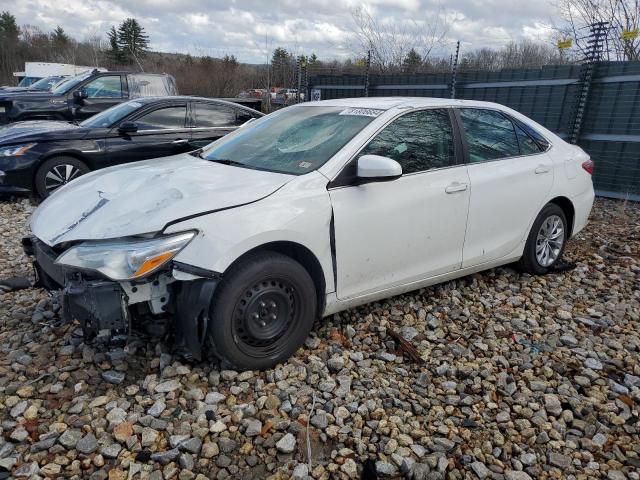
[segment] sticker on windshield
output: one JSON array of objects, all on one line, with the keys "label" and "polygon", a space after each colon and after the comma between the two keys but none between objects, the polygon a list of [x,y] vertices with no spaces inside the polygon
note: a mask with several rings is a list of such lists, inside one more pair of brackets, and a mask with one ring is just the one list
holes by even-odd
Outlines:
[{"label": "sticker on windshield", "polygon": [[310,162],[303,161],[298,164],[299,169],[300,168],[304,168],[306,169],[312,166],[312,163]]},{"label": "sticker on windshield", "polygon": [[363,108],[348,108],[344,110],[338,115],[346,115],[361,116],[376,117],[382,114],[384,110],[377,109]]}]

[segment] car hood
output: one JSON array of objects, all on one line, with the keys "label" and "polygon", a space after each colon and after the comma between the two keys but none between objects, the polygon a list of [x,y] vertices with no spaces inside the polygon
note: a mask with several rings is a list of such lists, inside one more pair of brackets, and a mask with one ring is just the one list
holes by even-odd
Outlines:
[{"label": "car hood", "polygon": [[85,175],[58,190],[41,204],[31,218],[31,227],[35,236],[51,246],[64,242],[82,240],[103,240],[161,231],[169,222],[221,209],[225,209],[253,202],[270,195],[295,176],[224,165],[200,159],[188,154],[167,157],[112,167]]},{"label": "car hood", "polygon": [[79,126],[68,122],[60,121],[38,120],[32,121],[24,121],[8,124],[0,127],[0,144],[7,144],[30,140],[37,137],[42,134],[57,131],[65,131],[76,130],[80,128]]},{"label": "car hood", "polygon": [[64,99],[64,97],[53,93],[49,91],[39,90],[33,90],[13,91],[0,90],[0,101],[12,101],[29,100],[27,101],[40,100],[45,101],[53,99]]}]

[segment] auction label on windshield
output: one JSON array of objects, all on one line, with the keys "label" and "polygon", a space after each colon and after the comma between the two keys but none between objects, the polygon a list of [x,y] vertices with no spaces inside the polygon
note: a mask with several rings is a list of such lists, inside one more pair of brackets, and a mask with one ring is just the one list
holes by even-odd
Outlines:
[{"label": "auction label on windshield", "polygon": [[371,117],[377,117],[385,111],[380,109],[360,108],[348,108],[344,110],[338,115],[368,116]]}]

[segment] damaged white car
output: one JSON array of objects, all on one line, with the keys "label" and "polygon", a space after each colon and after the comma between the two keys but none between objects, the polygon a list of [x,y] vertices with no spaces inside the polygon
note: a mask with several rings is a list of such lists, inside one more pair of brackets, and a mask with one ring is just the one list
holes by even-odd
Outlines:
[{"label": "damaged white car", "polygon": [[567,239],[585,226],[594,198],[591,176],[594,165],[585,153],[519,113],[499,105],[481,102],[418,98],[371,98],[335,100],[294,105],[258,120],[196,152],[115,167],[88,174],[59,189],[38,208],[31,221],[33,236],[24,239],[25,250],[33,256],[41,285],[63,290],[64,317],[82,323],[87,341],[123,341],[134,332],[160,333],[174,339],[176,349],[191,359],[201,359],[209,352],[236,369],[265,369],[287,359],[303,343],[316,319],[355,306],[518,260],[523,270],[536,274],[547,272],[560,259]]}]

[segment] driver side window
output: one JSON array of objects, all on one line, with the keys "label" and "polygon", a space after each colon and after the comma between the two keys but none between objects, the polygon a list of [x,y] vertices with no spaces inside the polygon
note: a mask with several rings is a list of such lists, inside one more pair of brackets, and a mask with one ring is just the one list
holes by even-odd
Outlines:
[{"label": "driver side window", "polygon": [[87,84],[83,88],[87,94],[87,98],[122,98],[122,88],[120,76],[117,76],[105,76],[97,78]]},{"label": "driver side window", "polygon": [[408,113],[395,120],[385,128],[361,151],[360,155],[372,154],[387,157],[397,161],[402,167],[403,174],[409,174],[449,166],[454,163],[454,146],[452,129],[448,111],[444,109],[430,109]]}]

